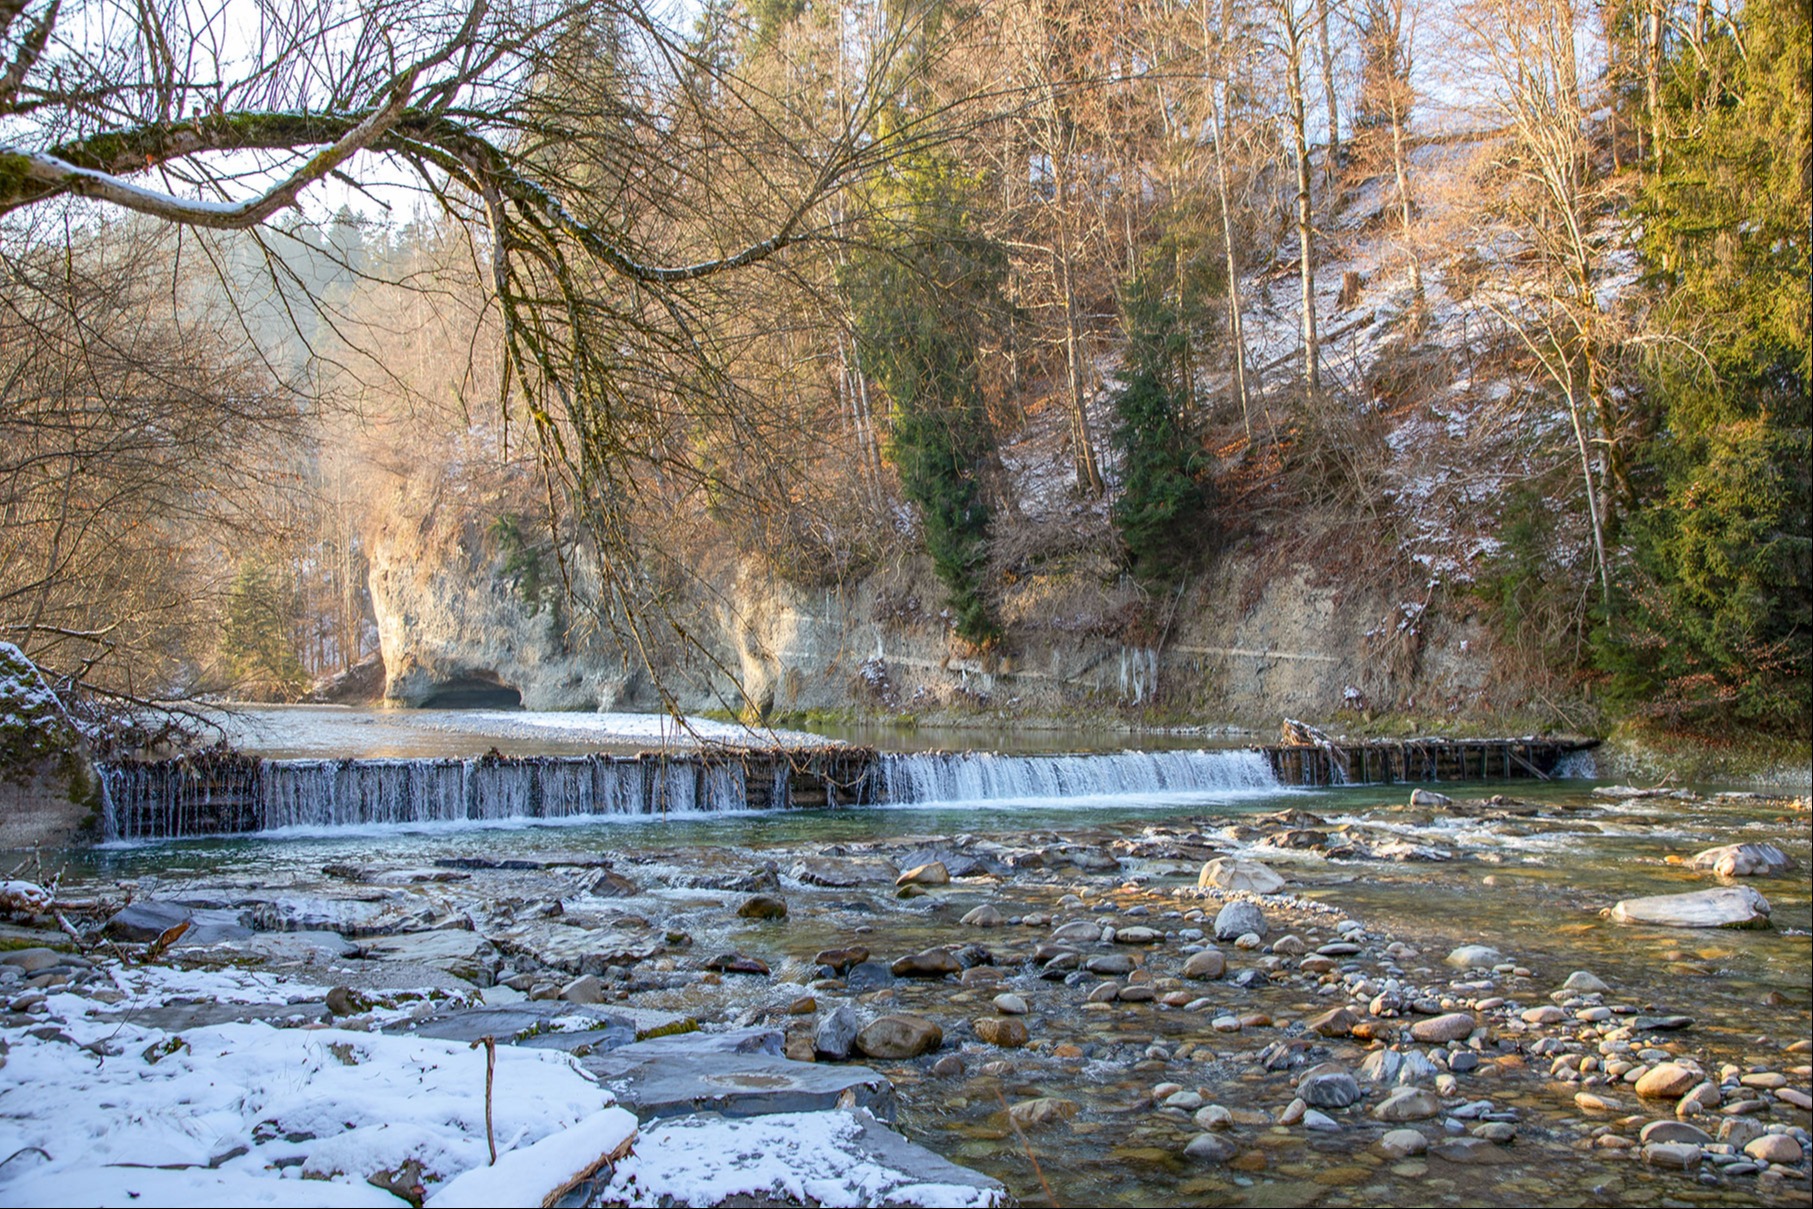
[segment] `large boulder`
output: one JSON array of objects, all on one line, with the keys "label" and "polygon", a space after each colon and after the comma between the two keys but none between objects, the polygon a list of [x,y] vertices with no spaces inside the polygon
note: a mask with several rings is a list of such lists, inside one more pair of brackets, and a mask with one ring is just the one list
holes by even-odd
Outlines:
[{"label": "large boulder", "polygon": [[1764,896],[1749,886],[1730,886],[1679,894],[1655,896],[1620,901],[1610,910],[1611,918],[1617,922],[1685,928],[1764,928],[1770,926],[1770,905]]},{"label": "large boulder", "polygon": [[1471,1012],[1453,1012],[1418,1021],[1411,1027],[1411,1035],[1416,1041],[1436,1044],[1462,1040],[1469,1036],[1478,1025],[1476,1017]]},{"label": "large boulder", "polygon": [[860,1020],[854,1008],[848,1004],[842,1004],[819,1020],[814,1032],[814,1050],[818,1056],[835,1060],[842,1060],[849,1057],[860,1029]]},{"label": "large boulder", "polygon": [[1267,924],[1261,910],[1251,902],[1235,901],[1226,904],[1215,917],[1213,931],[1216,940],[1231,941],[1249,933],[1263,937],[1267,931]]},{"label": "large boulder", "polygon": [[1414,1087],[1400,1087],[1373,1109],[1372,1114],[1378,1120],[1389,1123],[1400,1123],[1431,1118],[1439,1114],[1441,1110],[1440,1102],[1433,1093],[1425,1089]]},{"label": "large boulder", "polygon": [[192,909],[176,903],[151,900],[142,900],[130,904],[110,918],[104,929],[106,934],[113,939],[130,943],[147,943],[154,942],[177,926],[191,922],[195,913]]},{"label": "large boulder", "polygon": [[917,1057],[939,1047],[942,1042],[942,1030],[934,1023],[921,1017],[903,1014],[892,1014],[877,1018],[859,1031],[854,1042],[855,1049],[868,1057],[887,1060],[902,1060]]},{"label": "large boulder", "polygon": [[1794,861],[1773,844],[1741,843],[1715,847],[1696,854],[1689,862],[1690,868],[1711,870],[1722,877],[1777,876],[1793,868]]},{"label": "large boulder", "polygon": [[1204,864],[1199,875],[1199,888],[1216,888],[1233,891],[1245,891],[1261,894],[1274,894],[1285,886],[1285,879],[1267,866],[1259,862],[1232,858],[1217,858]]}]

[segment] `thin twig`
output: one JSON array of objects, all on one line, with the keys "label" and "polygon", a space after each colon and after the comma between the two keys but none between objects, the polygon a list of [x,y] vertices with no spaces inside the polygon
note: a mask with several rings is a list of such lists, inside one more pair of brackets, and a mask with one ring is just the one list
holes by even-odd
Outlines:
[{"label": "thin twig", "polygon": [[998,1086],[995,1093],[1017,1138],[1033,1169],[1034,1173],[1050,1204],[1056,1209],[1061,1205],[1043,1174],[1033,1151]]},{"label": "thin twig", "polygon": [[487,1055],[485,1101],[486,1134],[489,1151],[489,1165],[495,1166],[497,1159],[493,1121],[493,1095],[496,1045],[494,1035],[485,1035],[472,1042],[468,1049],[475,1049],[483,1045]]}]

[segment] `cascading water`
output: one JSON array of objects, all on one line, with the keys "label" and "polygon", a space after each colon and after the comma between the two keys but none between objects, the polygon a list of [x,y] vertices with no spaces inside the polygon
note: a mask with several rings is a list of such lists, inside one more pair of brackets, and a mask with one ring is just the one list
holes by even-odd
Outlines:
[{"label": "cascading water", "polygon": [[519,819],[556,819],[610,815],[687,814],[745,809],[749,804],[745,770],[739,762],[583,756],[453,759],[257,760],[231,757],[104,765],[104,839],[134,841],[372,824],[420,824]]},{"label": "cascading water", "polygon": [[108,841],[140,841],[370,825],[418,825],[661,814],[696,815],[732,810],[869,803],[984,802],[1168,795],[1216,796],[1271,792],[1282,788],[1265,754],[1253,750],[1129,752],[1090,755],[1012,756],[989,753],[883,755],[852,748],[821,753],[806,761],[771,753],[739,757],[583,756],[264,760],[216,752],[154,763],[122,762],[101,768],[106,790],[102,833]]},{"label": "cascading water", "polygon": [[1200,750],[1045,756],[1012,756],[989,753],[946,753],[879,756],[880,801],[897,804],[1094,797],[1116,795],[1217,793],[1277,791],[1281,787],[1264,753],[1250,750]]}]

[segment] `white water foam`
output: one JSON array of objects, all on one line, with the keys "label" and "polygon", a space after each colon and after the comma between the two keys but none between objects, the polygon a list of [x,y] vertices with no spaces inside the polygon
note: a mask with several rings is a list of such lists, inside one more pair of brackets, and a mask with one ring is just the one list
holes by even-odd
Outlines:
[{"label": "white water foam", "polygon": [[537,757],[520,760],[272,760],[230,769],[217,777],[172,772],[168,767],[115,765],[102,770],[111,787],[103,834],[108,841],[154,840],[252,832],[292,835],[367,826],[414,826],[717,813],[745,809],[747,798],[741,764],[677,760],[670,763],[606,757]]},{"label": "white water foam", "polygon": [[999,803],[1135,797],[1196,797],[1219,798],[1279,792],[1282,788],[1263,753],[1249,750],[1198,750],[1050,756],[1012,756],[989,753],[892,754],[879,757],[879,801],[889,805],[918,805],[950,803]]}]

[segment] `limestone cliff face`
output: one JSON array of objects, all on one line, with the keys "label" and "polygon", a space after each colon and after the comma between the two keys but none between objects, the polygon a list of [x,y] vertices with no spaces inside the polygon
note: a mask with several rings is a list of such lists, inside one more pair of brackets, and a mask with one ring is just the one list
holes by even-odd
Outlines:
[{"label": "limestone cliff face", "polygon": [[[1001,652],[980,659],[958,653],[939,614],[940,590],[920,559],[836,588],[803,588],[776,580],[751,559],[703,571],[674,614],[695,647],[668,640],[652,647],[653,672],[620,654],[615,639],[577,610],[527,602],[475,525],[393,527],[371,541],[371,586],[387,673],[386,699],[404,705],[501,703],[513,689],[525,707],[543,709],[660,709],[656,678],[683,709],[858,710],[925,714],[977,710],[1034,715],[1164,704],[1170,714],[1267,726],[1281,714],[1323,719],[1340,710],[1409,709],[1466,714],[1492,708],[1489,640],[1478,622],[1381,593],[1321,580],[1311,568],[1264,573],[1256,561],[1228,555],[1181,599],[1161,642],[1134,646],[1113,635],[1113,617],[1131,590],[1106,586],[1097,568],[1015,585],[1003,605],[1010,635]],[[490,702],[458,698],[489,688],[506,695]]]},{"label": "limestone cliff face", "polygon": [[440,526],[425,520],[419,525],[393,526],[373,535],[369,544],[370,586],[386,674],[385,698],[393,703],[414,706],[437,704],[447,694],[489,684],[519,693],[522,705],[537,709],[595,709],[614,705],[627,686],[622,661],[607,650],[581,640],[548,603],[525,601],[516,583],[503,576],[498,559],[474,524]]}]

